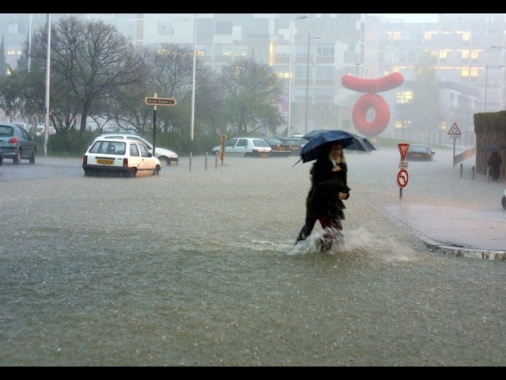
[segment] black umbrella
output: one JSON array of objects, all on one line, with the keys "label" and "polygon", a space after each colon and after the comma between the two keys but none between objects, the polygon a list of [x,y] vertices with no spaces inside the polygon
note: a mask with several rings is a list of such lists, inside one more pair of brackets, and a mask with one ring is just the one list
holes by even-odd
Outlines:
[{"label": "black umbrella", "polygon": [[368,139],[364,137],[356,136],[354,143],[347,147],[346,148],[347,150],[360,151],[368,152],[371,151],[376,150],[376,149]]},{"label": "black umbrella", "polygon": [[482,151],[485,153],[498,152],[498,151],[506,149],[506,145],[498,144],[492,144],[485,147],[484,147]]},{"label": "black umbrella", "polygon": [[[347,150],[360,151],[369,152],[377,149],[373,145],[367,138],[354,134],[350,132],[346,132],[356,138],[353,144],[346,147]],[[331,132],[331,130],[313,130],[302,136],[303,139],[309,141],[323,133]]]},{"label": "black umbrella", "polygon": [[[323,154],[328,154],[330,146],[331,145],[336,142],[340,142],[343,146],[344,149],[350,149],[358,151],[366,151],[375,150],[374,146],[365,138],[342,130],[327,130],[315,132],[312,136],[304,135],[310,138],[309,141],[302,147],[300,155],[303,163],[318,159]],[[306,140],[307,138],[303,136]]]}]

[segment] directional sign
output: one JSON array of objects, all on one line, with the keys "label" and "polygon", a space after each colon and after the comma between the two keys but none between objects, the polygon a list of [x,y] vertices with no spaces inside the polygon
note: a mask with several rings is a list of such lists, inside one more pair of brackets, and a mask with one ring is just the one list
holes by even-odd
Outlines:
[{"label": "directional sign", "polygon": [[398,147],[400,152],[401,157],[401,161],[404,161],[410,144],[408,143],[398,143]]},{"label": "directional sign", "polygon": [[173,106],[178,102],[173,98],[163,98],[151,97],[147,97],[145,98],[146,104],[155,105],[169,106]]},{"label": "directional sign", "polygon": [[400,169],[397,176],[397,183],[400,188],[404,188],[408,183],[409,177],[407,170],[403,169]]},{"label": "directional sign", "polygon": [[461,132],[456,123],[453,123],[453,124],[448,133],[450,135],[461,135]]}]

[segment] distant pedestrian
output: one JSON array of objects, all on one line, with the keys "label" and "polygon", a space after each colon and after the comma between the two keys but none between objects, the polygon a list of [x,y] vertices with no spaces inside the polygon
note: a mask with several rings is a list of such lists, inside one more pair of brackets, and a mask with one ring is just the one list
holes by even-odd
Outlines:
[{"label": "distant pedestrian", "polygon": [[500,175],[500,168],[502,164],[502,160],[498,152],[494,151],[491,155],[488,162],[489,168],[489,174],[492,179],[492,180],[497,181]]},{"label": "distant pedestrian", "polygon": [[323,235],[320,241],[320,251],[325,252],[330,250],[334,240],[339,238],[342,244],[342,238],[341,234],[342,226],[341,220],[345,219],[344,212],[345,207],[343,200],[348,199],[350,189],[347,185],[347,166],[343,151],[343,145],[340,143],[333,143],[327,153],[318,158],[311,170],[311,186],[306,201],[306,216],[305,223],[298,235],[295,244],[306,239],[311,233],[317,220],[319,221],[324,231]]}]

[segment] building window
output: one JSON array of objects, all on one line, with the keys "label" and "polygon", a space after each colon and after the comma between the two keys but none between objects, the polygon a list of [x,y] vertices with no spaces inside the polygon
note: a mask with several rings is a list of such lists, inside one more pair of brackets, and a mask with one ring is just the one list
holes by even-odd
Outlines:
[{"label": "building window", "polygon": [[22,53],[22,46],[18,44],[7,44],[6,47],[6,52],[7,56],[11,56],[15,55],[20,56]]},{"label": "building window", "polygon": [[399,104],[407,104],[412,102],[413,98],[413,92],[411,91],[398,91],[396,94],[396,103]]},{"label": "building window", "polygon": [[334,69],[332,68],[318,67],[316,70],[316,78],[319,79],[333,79]]},{"label": "building window", "polygon": [[331,47],[318,46],[316,50],[316,55],[319,57],[333,57],[334,55],[334,49],[335,48]]}]

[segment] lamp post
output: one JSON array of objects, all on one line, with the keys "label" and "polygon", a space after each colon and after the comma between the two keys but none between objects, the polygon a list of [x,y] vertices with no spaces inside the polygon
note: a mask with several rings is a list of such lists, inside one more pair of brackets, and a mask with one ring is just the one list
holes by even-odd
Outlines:
[{"label": "lamp post", "polygon": [[[307,134],[308,120],[308,108],[309,86],[309,74],[310,52],[310,39],[311,41],[310,33],[308,33],[307,50],[307,56],[306,77],[306,87],[305,108],[305,121],[304,130],[305,134]],[[320,39],[319,35],[312,38],[316,41]]]},{"label": "lamp post", "polygon": [[47,15],[47,51],[46,74],[46,81],[45,104],[45,120],[44,143],[44,157],[47,157],[47,146],[50,124],[49,126],[50,118],[49,110],[50,108],[50,63],[51,41],[51,15],[49,12]]},{"label": "lamp post", "polygon": [[293,23],[294,21],[307,18],[306,14],[290,20],[289,44],[289,66],[288,101],[288,112],[287,123],[288,121],[287,130],[287,136],[290,136],[291,120],[291,109],[292,87],[292,63],[293,31]]},{"label": "lamp post", "polygon": [[192,92],[191,115],[191,128],[190,132],[191,146],[191,150],[189,156],[189,172],[192,168],[192,155],[194,135],[194,130],[195,108],[195,93],[196,71],[196,43],[197,21],[197,14],[194,14],[194,19],[193,42],[193,59],[192,82]]}]

